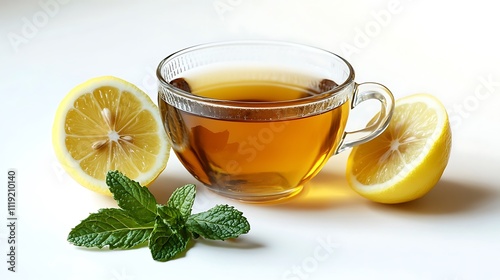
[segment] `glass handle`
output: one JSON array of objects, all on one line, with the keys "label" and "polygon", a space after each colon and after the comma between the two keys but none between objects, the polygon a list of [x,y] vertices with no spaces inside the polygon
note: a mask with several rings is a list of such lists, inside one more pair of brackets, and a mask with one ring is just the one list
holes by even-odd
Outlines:
[{"label": "glass handle", "polygon": [[388,126],[392,116],[394,108],[394,98],[389,89],[382,85],[377,83],[360,83],[362,84],[357,84],[354,92],[351,106],[353,110],[358,104],[368,100],[378,100],[381,104],[381,108],[376,119],[370,122],[366,128],[350,132],[345,132],[344,137],[335,154],[337,154],[345,150],[367,142],[379,136]]}]

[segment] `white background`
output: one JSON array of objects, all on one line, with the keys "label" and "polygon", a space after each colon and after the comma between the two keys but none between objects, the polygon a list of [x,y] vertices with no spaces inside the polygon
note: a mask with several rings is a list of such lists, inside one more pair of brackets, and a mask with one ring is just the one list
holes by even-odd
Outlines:
[{"label": "white background", "polygon": [[[4,221],[0,227],[0,279],[199,279],[434,279],[439,280],[498,279],[500,255],[500,147],[498,143],[500,124],[500,51],[498,8],[492,1],[412,1],[408,0],[356,1],[171,0],[153,1],[0,0],[0,91],[2,108],[0,112],[0,218]],[[148,248],[120,251],[79,249],[65,241],[69,230],[90,213],[104,207],[115,207],[114,201],[91,192],[75,183],[60,167],[54,155],[51,142],[51,127],[57,106],[69,90],[90,78],[103,75],[114,75],[134,83],[156,100],[155,68],[162,58],[175,51],[195,44],[231,39],[271,39],[303,43],[327,49],[346,57],[355,67],[358,82],[377,81],[389,87],[397,98],[419,92],[432,93],[448,107],[453,133],[453,147],[449,165],[435,189],[422,199],[402,205],[381,205],[367,201],[349,189],[343,176],[348,152],[332,158],[326,167],[309,185],[308,192],[285,204],[264,206],[243,204],[214,195],[200,186],[194,211],[200,211],[221,203],[229,203],[243,211],[252,225],[250,233],[232,242],[197,242],[182,257],[166,263],[152,261]],[[17,230],[16,236],[18,245],[16,273],[7,271],[7,172],[9,168],[16,168],[18,181]],[[150,188],[160,202],[165,202],[172,189],[194,181],[172,155],[166,169]]]}]

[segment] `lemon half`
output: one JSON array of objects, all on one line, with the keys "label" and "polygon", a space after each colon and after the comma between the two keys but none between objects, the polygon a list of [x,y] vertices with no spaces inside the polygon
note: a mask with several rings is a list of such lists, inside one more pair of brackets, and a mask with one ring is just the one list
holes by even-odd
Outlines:
[{"label": "lemon half", "polygon": [[447,113],[445,108],[439,100],[428,94],[415,94],[396,100],[395,110],[389,126],[380,136],[369,142],[353,148],[348,158],[346,172],[348,182],[351,188],[362,196],[376,202],[387,203],[398,203],[407,202],[422,197],[432,189],[440,179],[447,165],[451,148],[451,131]]},{"label": "lemon half", "polygon": [[106,173],[110,170],[117,170],[144,186],[152,182],[165,168],[168,160],[170,149],[157,106],[151,100],[148,95],[135,86],[128,82],[112,76],[105,76],[88,80],[71,90],[59,105],[54,119],[52,134],[53,146],[57,157],[68,174],[83,186],[100,193],[109,195],[111,194],[105,182]]}]

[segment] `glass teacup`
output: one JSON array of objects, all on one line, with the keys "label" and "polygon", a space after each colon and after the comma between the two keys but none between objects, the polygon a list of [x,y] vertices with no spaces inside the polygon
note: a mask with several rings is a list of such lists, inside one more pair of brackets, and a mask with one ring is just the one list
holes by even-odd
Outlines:
[{"label": "glass teacup", "polygon": [[[237,41],[199,45],[176,52],[163,59],[157,69],[159,84],[158,102],[168,137],[179,160],[192,175],[210,189],[224,196],[248,202],[268,202],[290,197],[300,192],[306,183],[318,173],[331,156],[351,147],[369,141],[384,131],[390,120],[394,106],[393,96],[387,88],[377,83],[355,84],[353,68],[348,62],[336,54],[317,48],[292,43],[257,41]],[[351,109],[367,100],[377,100],[382,105],[377,119],[364,129],[351,132],[344,131]]]}]

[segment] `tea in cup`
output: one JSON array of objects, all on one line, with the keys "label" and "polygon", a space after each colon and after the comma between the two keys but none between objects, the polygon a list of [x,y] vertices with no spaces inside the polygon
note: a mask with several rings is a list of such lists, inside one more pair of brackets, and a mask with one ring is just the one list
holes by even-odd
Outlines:
[{"label": "tea in cup", "polygon": [[[390,121],[394,105],[393,96],[387,88],[377,83],[355,84],[353,68],[346,60],[328,51],[308,46],[290,43],[257,41],[238,41],[207,44],[184,49],[165,58],[158,66],[157,73],[159,81],[158,104],[169,140],[176,155],[187,170],[198,180],[210,189],[224,196],[248,202],[269,202],[291,197],[300,192],[306,183],[318,173],[331,156],[351,147],[369,141],[384,131]],[[378,100],[382,106],[377,119],[367,128],[352,132],[345,131],[351,109],[365,100]]]}]

